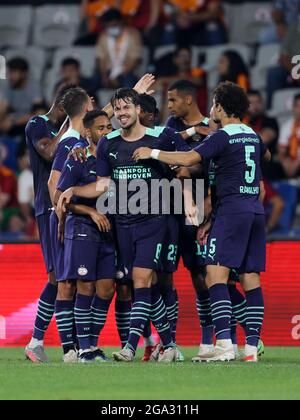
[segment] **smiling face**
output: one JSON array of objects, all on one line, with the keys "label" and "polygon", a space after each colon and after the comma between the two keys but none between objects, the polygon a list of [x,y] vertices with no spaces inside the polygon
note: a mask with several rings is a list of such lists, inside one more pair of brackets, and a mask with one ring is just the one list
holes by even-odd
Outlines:
[{"label": "smiling face", "polygon": [[134,126],[138,121],[141,110],[139,105],[135,105],[129,100],[131,99],[125,100],[127,99],[119,99],[121,100],[116,100],[114,104],[114,114],[120,125],[122,129],[126,129],[127,130]]}]

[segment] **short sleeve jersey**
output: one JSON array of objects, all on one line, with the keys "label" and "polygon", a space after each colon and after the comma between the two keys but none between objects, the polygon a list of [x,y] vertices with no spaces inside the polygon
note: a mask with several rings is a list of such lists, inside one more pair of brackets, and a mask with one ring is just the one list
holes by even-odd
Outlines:
[{"label": "short sleeve jersey", "polygon": [[34,204],[36,217],[46,213],[52,206],[47,184],[50,174],[52,166],[52,162],[48,162],[40,155],[36,149],[37,144],[42,138],[53,139],[57,134],[58,130],[49,119],[46,115],[33,117],[27,124],[25,130],[27,147],[29,151],[31,167],[34,179],[34,186],[35,200]]},{"label": "short sleeve jersey", "polygon": [[[136,149],[141,147],[145,147],[167,151],[180,151],[187,150],[185,142],[175,131],[165,127],[156,127],[153,129],[147,128],[145,135],[139,140],[131,142],[123,139],[120,130],[116,130],[100,140],[97,149],[97,175],[100,177],[110,177],[115,184],[115,190],[117,205],[117,210],[116,223],[124,225],[136,223],[158,214],[161,214],[163,209],[163,198],[161,193],[152,195],[152,181],[155,180],[159,181],[166,178],[165,166],[158,161],[152,159],[144,160],[137,162],[133,161],[133,154]],[[136,193],[140,189],[140,205],[138,214],[132,214],[129,207],[132,198]],[[147,185],[147,188],[138,188],[144,180],[143,186]],[[124,201],[124,190],[127,195],[127,200]]]},{"label": "short sleeve jersey", "polygon": [[243,124],[230,124],[207,137],[205,141],[194,150],[201,155],[202,159],[209,161],[213,160],[213,165],[215,173],[216,193],[218,210],[217,208],[218,215],[243,213],[247,212],[259,214],[264,214],[264,209],[260,199],[260,185],[261,175],[260,162],[262,157],[265,153],[266,149],[258,135],[250,128]]}]

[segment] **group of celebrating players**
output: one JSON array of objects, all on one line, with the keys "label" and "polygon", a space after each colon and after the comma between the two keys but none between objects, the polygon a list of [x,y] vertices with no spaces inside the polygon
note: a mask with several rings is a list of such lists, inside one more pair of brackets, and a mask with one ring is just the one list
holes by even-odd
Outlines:
[{"label": "group of celebrating players", "polygon": [[[270,159],[270,154],[254,131],[242,122],[249,108],[247,93],[237,85],[227,82],[221,84],[215,89],[210,119],[202,115],[197,104],[197,87],[187,80],[176,81],[168,90],[168,106],[171,114],[165,127],[155,126],[158,111],[150,90],[155,78],[147,73],[133,89],[118,89],[104,110],[94,109],[92,98],[80,87],[65,86],[60,89],[48,114],[32,118],[27,124],[26,135],[34,178],[36,215],[42,248],[49,279],[40,297],[32,338],[25,350],[26,357],[33,362],[46,363],[48,359],[44,347],[44,336],[55,312],[65,363],[105,362],[110,360],[97,345],[112,301],[116,293],[115,306],[116,322],[122,349],[112,354],[115,361],[133,362],[140,338],[144,336],[145,350],[143,360],[164,363],[183,361],[184,357],[176,343],[176,330],[178,315],[178,297],[173,279],[180,257],[190,273],[196,294],[197,308],[202,332],[199,350],[192,362],[231,361],[240,357],[237,342],[237,322],[245,330],[246,342],[243,359],[248,362],[256,362],[264,349],[260,339],[264,316],[264,304],[259,273],[265,270],[266,246],[264,209],[261,198],[261,159]],[[174,198],[169,214],[163,211],[166,198],[163,194],[155,195],[157,202],[153,203],[153,181],[166,180],[179,182],[205,180],[204,219],[199,222],[194,188],[181,194],[184,204],[182,214],[174,214]],[[108,200],[111,195],[116,199],[116,211],[99,212],[99,199]],[[139,188],[139,179],[148,186],[139,196],[139,212],[133,212],[128,208]],[[159,344],[153,340],[151,322],[160,337]],[[120,127],[114,131],[110,119],[114,116]],[[238,280],[244,291],[244,295],[235,287]],[[125,180],[127,186],[125,202],[122,186]],[[136,181],[135,190],[130,183]]]}]

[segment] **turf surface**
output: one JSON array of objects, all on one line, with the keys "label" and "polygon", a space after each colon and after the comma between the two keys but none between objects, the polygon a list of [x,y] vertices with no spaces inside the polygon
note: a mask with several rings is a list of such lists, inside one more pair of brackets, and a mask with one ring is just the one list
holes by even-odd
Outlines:
[{"label": "turf surface", "polygon": [[[74,400],[78,399],[105,400],[116,400],[123,399],[127,400],[208,399],[300,399],[300,348],[266,348],[266,354],[259,364],[255,365],[235,362],[228,364],[193,364],[188,360],[197,353],[197,348],[183,348],[187,361],[183,363],[168,365],[163,365],[150,363],[144,364],[137,361],[132,364],[111,363],[92,365],[64,365],[61,361],[61,349],[52,348],[47,351],[52,362],[47,365],[34,365],[23,358],[23,349],[1,349],[0,351],[0,399],[63,399]],[[108,355],[113,349],[105,349]]]}]

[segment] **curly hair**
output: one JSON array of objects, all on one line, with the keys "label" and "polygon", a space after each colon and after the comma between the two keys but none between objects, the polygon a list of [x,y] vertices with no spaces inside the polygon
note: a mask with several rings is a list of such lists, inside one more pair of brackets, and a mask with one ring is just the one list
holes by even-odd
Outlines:
[{"label": "curly hair", "polygon": [[242,120],[246,115],[250,105],[249,100],[247,94],[244,89],[237,85],[231,82],[227,81],[219,84],[215,90],[213,96],[216,104],[221,105],[228,117],[238,118]]}]

